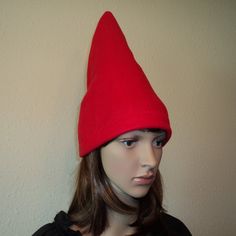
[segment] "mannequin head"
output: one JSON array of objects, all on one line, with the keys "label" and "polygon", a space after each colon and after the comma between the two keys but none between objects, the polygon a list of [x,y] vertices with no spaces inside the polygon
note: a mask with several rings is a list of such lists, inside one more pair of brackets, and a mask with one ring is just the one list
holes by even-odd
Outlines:
[{"label": "mannequin head", "polygon": [[101,159],[104,171],[109,179],[109,181],[117,195],[123,198],[127,195],[131,197],[138,198],[145,196],[149,190],[156,177],[157,170],[162,156],[162,145],[165,139],[165,132],[158,130],[134,130],[121,135],[101,148]]},{"label": "mannequin head", "polygon": [[94,235],[98,235],[104,230],[107,225],[107,208],[124,215],[137,215],[134,225],[149,225],[157,219],[159,215],[163,210],[162,205],[162,186],[160,173],[158,167],[161,159],[162,151],[162,142],[165,142],[165,132],[158,130],[152,130],[146,129],[144,130],[137,130],[125,133],[110,141],[83,158],[80,163],[77,181],[76,191],[69,210],[69,214],[72,220],[83,228],[88,228]]}]

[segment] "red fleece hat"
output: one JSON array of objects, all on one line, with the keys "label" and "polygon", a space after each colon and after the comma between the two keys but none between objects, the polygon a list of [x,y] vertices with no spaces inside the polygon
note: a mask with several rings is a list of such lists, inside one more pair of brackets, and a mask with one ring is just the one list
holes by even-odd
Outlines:
[{"label": "red fleece hat", "polygon": [[149,128],[156,128],[165,130],[167,134],[165,144],[171,136],[171,130],[167,110],[165,106],[155,93],[138,63],[137,63],[115,18],[110,12],[105,12],[98,23],[92,42],[88,63],[87,76],[87,92],[84,97],[81,104],[78,129],[80,157],[84,156],[120,135],[126,132],[133,130]]}]

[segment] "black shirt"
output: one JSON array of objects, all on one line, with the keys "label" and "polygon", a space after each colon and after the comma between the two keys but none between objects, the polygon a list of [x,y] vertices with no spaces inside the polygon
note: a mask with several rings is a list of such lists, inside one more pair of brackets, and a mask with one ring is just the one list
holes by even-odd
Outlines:
[{"label": "black shirt", "polygon": [[[69,228],[72,224],[68,216],[65,212],[61,211],[55,216],[54,221],[53,223],[50,223],[43,226],[36,232],[31,236],[82,236],[81,232],[75,231],[74,231]],[[162,225],[163,223],[165,229],[159,229],[159,227],[152,229],[148,236],[191,236],[191,234],[187,227],[179,220],[176,218],[168,214],[164,213],[161,218],[162,218]],[[159,225],[157,222],[157,226]]]}]

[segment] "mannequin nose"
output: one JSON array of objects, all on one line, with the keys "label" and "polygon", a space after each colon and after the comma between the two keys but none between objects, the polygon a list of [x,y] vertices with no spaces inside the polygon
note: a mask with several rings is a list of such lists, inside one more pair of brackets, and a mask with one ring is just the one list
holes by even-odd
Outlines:
[{"label": "mannequin nose", "polygon": [[161,148],[159,149],[155,148],[150,145],[145,146],[147,147],[143,147],[141,155],[141,164],[142,166],[146,166],[152,169],[159,166],[162,153],[162,149]]}]

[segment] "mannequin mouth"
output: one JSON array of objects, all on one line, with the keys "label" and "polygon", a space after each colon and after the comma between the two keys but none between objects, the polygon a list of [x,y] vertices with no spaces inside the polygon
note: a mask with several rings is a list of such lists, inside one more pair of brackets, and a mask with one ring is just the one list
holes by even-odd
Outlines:
[{"label": "mannequin mouth", "polygon": [[153,174],[149,174],[151,175],[146,175],[135,177],[133,179],[134,183],[138,185],[151,185],[155,179],[155,175]]}]

